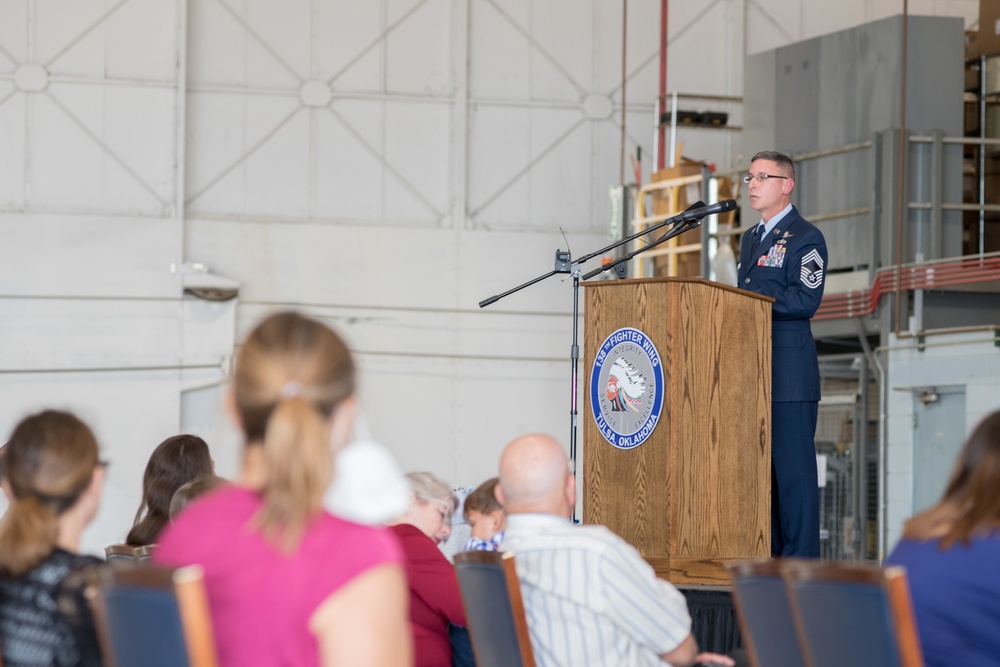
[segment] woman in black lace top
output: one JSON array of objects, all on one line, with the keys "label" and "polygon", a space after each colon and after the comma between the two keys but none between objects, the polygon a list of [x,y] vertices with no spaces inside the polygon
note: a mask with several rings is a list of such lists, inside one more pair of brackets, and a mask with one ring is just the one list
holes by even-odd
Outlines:
[{"label": "woman in black lace top", "polygon": [[100,667],[101,660],[92,617],[84,595],[82,569],[103,561],[77,554],[83,530],[97,513],[104,476],[104,466],[98,459],[98,446],[90,429],[76,417],[65,412],[47,411],[28,417],[17,425],[5,450],[6,483],[10,493],[10,506],[0,525],[0,643],[5,667]]}]

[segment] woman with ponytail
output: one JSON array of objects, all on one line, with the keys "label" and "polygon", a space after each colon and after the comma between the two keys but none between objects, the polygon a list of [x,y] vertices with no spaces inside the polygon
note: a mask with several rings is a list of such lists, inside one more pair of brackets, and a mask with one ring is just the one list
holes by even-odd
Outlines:
[{"label": "woman with ponytail", "polygon": [[184,511],[162,534],[155,560],[172,565],[200,564],[203,568],[221,667],[260,665],[298,667],[344,665],[398,666],[413,662],[407,619],[407,588],[398,545],[387,530],[353,524],[323,511],[322,498],[333,477],[335,452],[348,442],[355,411],[353,359],[343,341],[325,325],[293,312],[270,316],[252,331],[237,356],[230,407],[246,441],[239,483],[219,490]]},{"label": "woman with ponytail", "polygon": [[102,664],[92,618],[84,596],[83,568],[104,562],[94,557],[78,555],[82,532],[97,514],[104,477],[104,466],[98,459],[98,445],[90,429],[76,417],[65,412],[47,411],[27,417],[17,425],[4,451],[6,489],[9,493],[10,506],[0,525],[0,643],[4,666],[98,667]]}]

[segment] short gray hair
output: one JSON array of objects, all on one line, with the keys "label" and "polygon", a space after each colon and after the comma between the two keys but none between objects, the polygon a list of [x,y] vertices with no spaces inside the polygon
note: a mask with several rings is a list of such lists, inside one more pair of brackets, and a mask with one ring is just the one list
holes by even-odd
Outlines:
[{"label": "short gray hair", "polygon": [[778,166],[786,171],[785,175],[794,181],[795,179],[795,168],[792,159],[787,155],[783,153],[775,151],[762,151],[755,154],[751,159],[751,163],[757,160],[766,160],[775,162]]},{"label": "short gray hair", "polygon": [[413,492],[415,500],[421,503],[427,503],[431,502],[447,506],[450,515],[456,511],[457,501],[454,495],[446,483],[431,472],[412,472],[405,475],[405,476]]}]

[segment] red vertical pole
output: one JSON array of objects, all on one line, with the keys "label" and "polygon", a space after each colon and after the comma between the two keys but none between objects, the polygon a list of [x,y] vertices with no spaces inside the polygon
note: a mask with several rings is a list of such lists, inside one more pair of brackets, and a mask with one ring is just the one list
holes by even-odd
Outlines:
[{"label": "red vertical pole", "polygon": [[[659,97],[660,102],[659,106],[661,117],[666,112],[667,80],[667,57],[668,11],[669,0],[661,0],[660,50]],[[657,132],[657,140],[659,148],[657,152],[657,162],[654,166],[656,170],[662,170],[665,166],[666,135],[665,128],[661,122],[661,118],[656,118]]]}]

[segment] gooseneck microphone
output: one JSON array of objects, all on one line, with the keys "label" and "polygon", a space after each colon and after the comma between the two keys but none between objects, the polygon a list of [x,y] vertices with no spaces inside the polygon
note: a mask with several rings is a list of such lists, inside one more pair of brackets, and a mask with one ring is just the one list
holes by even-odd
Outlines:
[{"label": "gooseneck microphone", "polygon": [[699,208],[689,209],[681,214],[681,220],[694,220],[721,213],[731,211],[736,209],[737,203],[734,199],[726,199],[710,205]]}]

